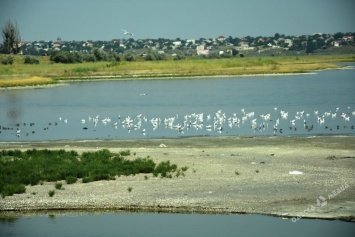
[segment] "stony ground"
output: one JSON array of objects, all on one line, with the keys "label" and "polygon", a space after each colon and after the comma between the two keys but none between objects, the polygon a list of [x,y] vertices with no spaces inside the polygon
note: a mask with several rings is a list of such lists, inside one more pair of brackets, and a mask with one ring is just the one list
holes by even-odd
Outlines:
[{"label": "stony ground", "polygon": [[[29,143],[0,143],[0,150],[18,148],[23,149],[42,148],[75,150],[79,152],[107,148],[113,151],[130,149],[132,154],[129,159],[149,156],[157,162],[169,160],[180,167],[185,166],[189,167],[184,176],[175,177],[171,179],[154,177],[150,175],[122,176],[112,181],[101,181],[84,184],[80,182],[70,185],[63,183],[63,190],[56,190],[54,197],[49,197],[48,191],[55,189],[53,183],[27,187],[26,193],[0,199],[0,211],[19,210],[26,211],[63,209],[67,210],[92,209],[164,211],[187,212],[235,213],[257,213],[292,217],[319,218],[355,219],[355,137],[333,137],[216,137],[201,137],[174,139],[97,141],[64,141]],[[290,171],[299,171],[303,174],[290,174]]]}]

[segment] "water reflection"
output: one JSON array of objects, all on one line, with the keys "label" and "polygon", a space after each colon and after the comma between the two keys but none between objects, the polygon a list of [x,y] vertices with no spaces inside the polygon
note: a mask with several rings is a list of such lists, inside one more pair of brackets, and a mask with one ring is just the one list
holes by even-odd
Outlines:
[{"label": "water reflection", "polygon": [[14,227],[16,222],[19,218],[20,217],[8,216],[0,216],[0,223],[4,225],[7,225],[11,227]]},{"label": "water reflection", "polygon": [[22,116],[24,112],[23,108],[22,107],[22,98],[21,94],[17,93],[9,93],[7,96],[7,109],[6,114],[9,121],[11,121],[11,124],[15,124],[22,120]]}]

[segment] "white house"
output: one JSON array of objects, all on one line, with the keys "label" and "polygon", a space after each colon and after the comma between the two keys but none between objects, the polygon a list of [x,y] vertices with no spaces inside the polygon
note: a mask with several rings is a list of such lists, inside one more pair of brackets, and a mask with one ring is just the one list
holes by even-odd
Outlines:
[{"label": "white house", "polygon": [[204,45],[200,45],[196,47],[196,50],[204,50],[205,48],[205,46]]},{"label": "white house", "polygon": [[190,44],[195,45],[196,40],[194,39],[187,39],[186,42],[188,43],[192,43]]},{"label": "white house", "polygon": [[241,42],[240,42],[238,47],[235,48],[238,50],[252,50],[256,48],[254,47],[250,47],[248,43],[248,42],[243,41]]},{"label": "white house", "polygon": [[172,42],[174,46],[179,47],[177,46],[181,46],[182,42],[181,44],[181,41],[175,41],[173,42]]},{"label": "white house", "polygon": [[284,42],[286,44],[288,44],[288,47],[292,47],[293,43],[294,42],[290,39],[285,39]]},{"label": "white house", "polygon": [[209,54],[209,50],[197,50],[197,55],[208,55]]}]

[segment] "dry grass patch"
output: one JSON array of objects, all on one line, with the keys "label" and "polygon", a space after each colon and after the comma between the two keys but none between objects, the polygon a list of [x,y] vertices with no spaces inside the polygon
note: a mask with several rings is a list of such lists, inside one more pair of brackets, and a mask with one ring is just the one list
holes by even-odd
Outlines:
[{"label": "dry grass patch", "polygon": [[33,76],[31,77],[18,78],[6,79],[0,79],[0,87],[4,87],[4,88],[8,87],[25,86],[29,86],[44,85],[57,83],[52,79],[50,78],[41,77],[37,76]]}]

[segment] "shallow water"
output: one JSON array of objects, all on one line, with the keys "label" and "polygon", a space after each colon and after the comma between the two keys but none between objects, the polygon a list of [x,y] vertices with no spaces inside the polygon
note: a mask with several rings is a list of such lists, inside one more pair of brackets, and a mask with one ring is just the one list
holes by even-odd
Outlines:
[{"label": "shallow water", "polygon": [[353,236],[355,232],[355,224],[347,222],[337,221],[302,219],[294,223],[291,219],[284,219],[266,216],[254,215],[216,215],[194,214],[168,214],[146,213],[104,213],[98,214],[82,213],[78,214],[22,217],[8,221],[2,220],[0,223],[0,236],[35,236],[39,237],[46,236],[88,237],[99,236],[152,236],[156,237],[163,236],[226,236],[290,236],[288,237],[297,236]]},{"label": "shallow water", "polygon": [[[76,82],[65,86],[41,89],[0,90],[0,141],[21,141],[79,139],[123,139],[198,136],[252,135],[305,136],[334,134],[355,135],[355,114],[355,69],[347,70],[327,70],[310,74],[281,76],[281,75],[270,76],[228,77],[217,78],[126,81]],[[282,111],[289,116],[281,116]]]}]

